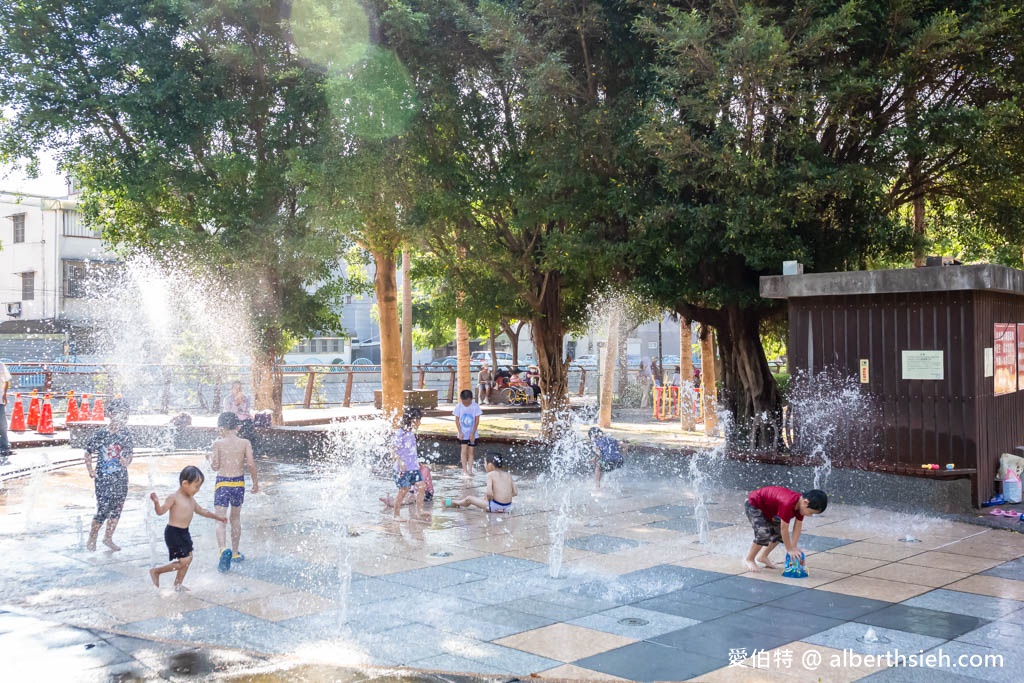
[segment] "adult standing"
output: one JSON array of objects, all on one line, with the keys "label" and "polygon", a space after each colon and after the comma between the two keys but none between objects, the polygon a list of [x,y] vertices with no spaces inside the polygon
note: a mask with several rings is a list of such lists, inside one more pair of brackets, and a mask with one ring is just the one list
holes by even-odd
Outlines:
[{"label": "adult standing", "polygon": [[6,411],[8,396],[8,391],[11,380],[11,375],[8,369],[4,363],[0,362],[0,384],[2,384],[2,395],[0,395],[0,457],[6,457],[12,454],[11,448],[8,436],[8,425]]},{"label": "adult standing", "polygon": [[650,368],[646,366],[645,362],[641,360],[638,376],[638,382],[641,394],[640,403],[640,408],[649,408],[651,400],[652,373]]},{"label": "adult standing", "polygon": [[251,403],[243,388],[242,381],[233,381],[231,387],[231,393],[225,397],[222,407],[223,412],[231,412],[235,414],[238,420],[238,436],[252,442],[255,450],[254,438],[256,434],[251,411]]}]

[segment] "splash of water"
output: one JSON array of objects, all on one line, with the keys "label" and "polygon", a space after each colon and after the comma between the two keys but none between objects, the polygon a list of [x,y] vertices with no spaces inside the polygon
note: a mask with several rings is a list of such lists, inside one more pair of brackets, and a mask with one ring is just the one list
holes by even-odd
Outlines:
[{"label": "splash of water", "polygon": [[[707,545],[710,541],[710,520],[707,508],[708,502],[708,495],[715,480],[726,451],[727,444],[723,441],[711,448],[698,451],[691,456],[688,461],[688,472],[692,493],[694,497],[694,517],[698,530],[698,540],[700,544]],[[728,433],[731,414],[725,410],[717,412],[719,424],[726,434]]]},{"label": "splash of water", "polygon": [[543,480],[547,490],[547,498],[554,503],[555,512],[549,516],[548,525],[550,547],[549,552],[548,571],[550,578],[557,578],[561,576],[566,536],[575,506],[573,494],[579,485],[576,475],[579,471],[588,469],[591,457],[591,446],[588,439],[581,432],[587,414],[567,410],[555,417],[560,438],[551,445],[548,471]]},{"label": "splash of water", "polygon": [[874,437],[872,430],[874,409],[870,396],[864,393],[857,378],[832,372],[824,372],[811,376],[801,373],[791,380],[788,411],[791,428],[787,433],[788,445],[793,452],[806,455],[813,466],[813,487],[826,490],[833,467],[833,454],[838,453],[855,453],[863,450]]}]

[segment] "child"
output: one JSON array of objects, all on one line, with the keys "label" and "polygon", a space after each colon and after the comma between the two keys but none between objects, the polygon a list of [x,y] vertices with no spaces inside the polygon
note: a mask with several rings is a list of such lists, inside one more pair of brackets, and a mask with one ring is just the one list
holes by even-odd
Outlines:
[{"label": "child", "polygon": [[192,560],[193,543],[189,531],[189,526],[194,513],[219,521],[223,524],[228,521],[225,517],[207,511],[196,502],[194,497],[203,484],[204,476],[196,466],[186,466],[179,475],[180,488],[161,505],[156,493],[150,493],[156,515],[160,516],[169,511],[169,522],[165,529],[164,535],[169,554],[170,564],[150,569],[149,574],[155,586],[159,587],[159,575],[172,571],[177,571],[174,583],[175,589],[179,591],[187,590],[182,584]]},{"label": "child", "polygon": [[213,444],[210,459],[211,467],[217,474],[215,485],[214,504],[216,513],[221,516],[227,516],[230,507],[231,533],[231,548],[226,547],[226,525],[218,524],[216,530],[218,546],[221,550],[218,568],[222,573],[230,570],[231,562],[244,560],[244,556],[238,551],[241,532],[240,511],[244,501],[245,479],[243,470],[248,469],[252,479],[252,493],[259,493],[257,473],[250,441],[238,437],[239,420],[235,412],[224,412],[217,417],[220,436]]},{"label": "child", "polygon": [[473,392],[467,389],[460,392],[460,402],[453,411],[456,421],[459,441],[461,445],[461,463],[464,476],[471,477],[473,473],[473,464],[475,449],[477,444],[478,428],[482,411],[479,405],[474,401]]},{"label": "child", "polygon": [[416,486],[415,512],[417,517],[424,517],[422,504],[425,496],[425,487],[418,460],[416,433],[422,418],[422,410],[415,408],[406,408],[403,413],[402,424],[395,437],[395,453],[394,457],[395,481],[396,485],[399,489],[394,502],[394,518],[399,520],[401,507],[411,487]]},{"label": "child", "polygon": [[[90,477],[94,479],[97,511],[93,519],[86,548],[90,551],[94,551],[101,526],[106,522],[106,531],[103,543],[114,552],[121,549],[113,542],[112,537],[118,523],[128,491],[128,468],[133,458],[133,442],[131,434],[126,428],[130,410],[124,400],[114,399],[108,405],[107,411],[110,417],[109,427],[99,429],[88,441],[85,448],[84,461]],[[93,465],[93,455],[96,455],[96,466]]]},{"label": "child", "polygon": [[490,393],[493,381],[493,376],[486,362],[482,364],[478,374],[478,382],[477,386],[478,396],[477,400],[479,404],[490,403]]},{"label": "child", "polygon": [[[828,503],[827,493],[814,489],[802,494],[784,487],[768,486],[751,492],[745,503],[745,512],[754,529],[754,541],[744,562],[749,571],[760,572],[758,561],[771,570],[777,568],[769,559],[770,552],[782,541],[791,558],[800,558],[803,552],[798,545],[804,517],[824,512]],[[792,532],[789,527],[790,520],[794,520]]]},{"label": "child", "polygon": [[595,426],[587,432],[591,440],[594,454],[595,476],[596,488],[600,488],[603,472],[610,472],[623,466],[624,462],[619,443],[616,439],[605,435],[601,429]]},{"label": "child", "polygon": [[[419,468],[420,474],[423,480],[425,492],[424,497],[424,502],[429,502],[433,499],[434,491],[432,481],[432,473],[427,464],[420,464]],[[394,508],[395,502],[394,498],[389,493],[378,499],[389,509]],[[408,498],[403,504],[412,504],[415,498]]]},{"label": "child", "polygon": [[454,507],[474,506],[489,512],[500,513],[510,513],[513,499],[518,493],[517,486],[509,473],[504,470],[503,456],[493,452],[487,454],[485,461],[486,479],[486,485],[485,498],[469,496],[456,500],[451,500],[450,505]]}]

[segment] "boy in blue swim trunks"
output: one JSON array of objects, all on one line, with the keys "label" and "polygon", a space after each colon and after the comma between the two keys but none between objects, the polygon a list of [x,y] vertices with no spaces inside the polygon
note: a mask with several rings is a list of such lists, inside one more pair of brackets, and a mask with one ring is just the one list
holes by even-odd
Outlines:
[{"label": "boy in blue swim trunks", "polygon": [[234,412],[223,412],[218,418],[220,437],[213,444],[210,459],[211,467],[217,474],[214,493],[215,512],[222,517],[229,517],[231,526],[231,548],[226,547],[226,524],[218,523],[216,529],[217,539],[221,552],[217,569],[223,572],[229,571],[232,561],[240,561],[245,558],[239,551],[241,532],[240,511],[244,501],[245,483],[244,470],[248,468],[252,479],[252,493],[258,493],[259,489],[257,472],[250,441],[238,437],[239,420]]},{"label": "boy in blue swim trunks", "polygon": [[422,418],[422,410],[415,408],[406,408],[403,413],[401,426],[395,435],[394,478],[398,491],[394,503],[394,518],[399,520],[401,507],[406,496],[412,487],[416,487],[415,511],[416,517],[424,518],[423,503],[425,492],[425,485],[418,460],[416,433]]},{"label": "boy in blue swim trunks", "polygon": [[469,496],[456,500],[451,500],[450,505],[454,507],[464,507],[473,506],[492,513],[506,513],[511,512],[513,497],[518,494],[517,486],[511,476],[504,468],[503,456],[493,452],[486,455],[485,462],[485,467],[487,479],[485,498]]}]

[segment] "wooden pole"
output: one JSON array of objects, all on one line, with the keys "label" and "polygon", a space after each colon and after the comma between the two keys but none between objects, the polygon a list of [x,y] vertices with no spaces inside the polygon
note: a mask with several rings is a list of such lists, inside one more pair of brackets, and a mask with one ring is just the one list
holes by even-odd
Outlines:
[{"label": "wooden pole", "polygon": [[693,406],[689,398],[687,387],[695,388],[692,355],[692,344],[691,321],[681,316],[679,321],[680,341],[680,348],[679,352],[680,358],[680,428],[685,431],[694,431],[694,421]]},{"label": "wooden pole", "polygon": [[701,378],[703,399],[705,435],[710,436],[716,433],[718,421],[717,416],[717,392],[715,382],[716,375],[715,366],[713,329],[703,324],[700,333],[702,367]]}]

